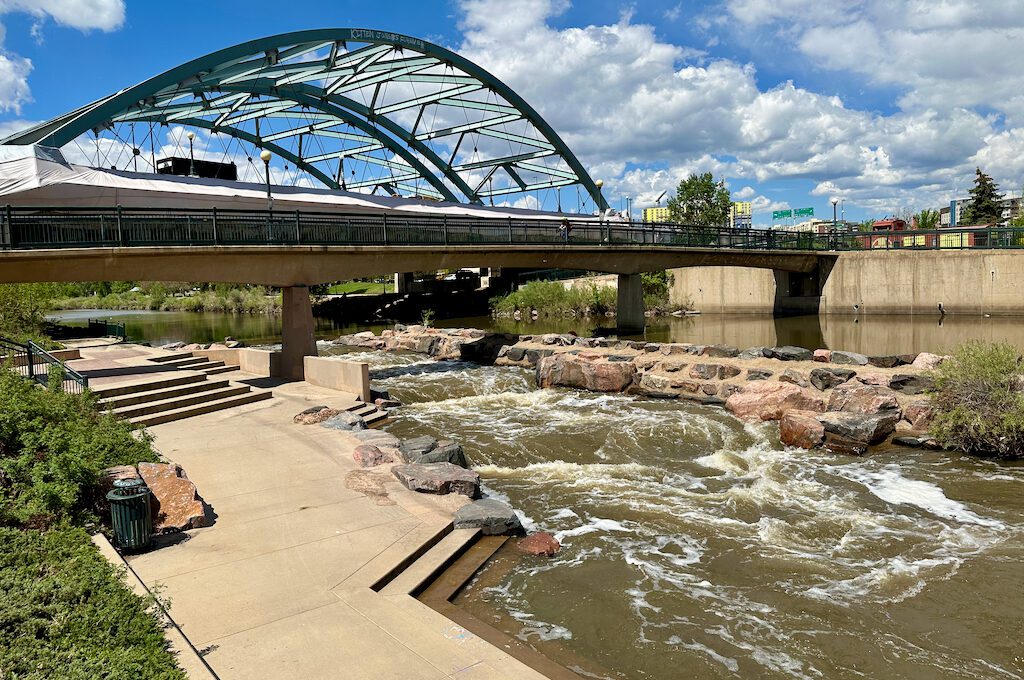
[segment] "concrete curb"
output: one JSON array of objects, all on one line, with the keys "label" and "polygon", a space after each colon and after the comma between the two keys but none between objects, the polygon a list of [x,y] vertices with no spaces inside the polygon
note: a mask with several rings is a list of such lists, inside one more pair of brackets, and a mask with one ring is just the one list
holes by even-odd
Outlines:
[{"label": "concrete curb", "polygon": [[[219,680],[219,678],[189,641],[162,605],[157,604],[156,616],[164,624],[164,633],[169,642],[171,650],[180,666],[191,680]],[[103,534],[96,534],[91,537],[103,557],[116,567],[123,567],[125,571],[125,581],[127,586],[141,598],[153,594],[146,586]]]}]

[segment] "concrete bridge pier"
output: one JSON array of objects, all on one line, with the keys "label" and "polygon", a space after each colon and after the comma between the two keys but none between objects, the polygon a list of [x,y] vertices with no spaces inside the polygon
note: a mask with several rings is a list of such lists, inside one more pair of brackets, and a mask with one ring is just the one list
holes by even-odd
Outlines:
[{"label": "concrete bridge pier", "polygon": [[412,285],[414,280],[412,272],[394,273],[394,279],[395,293],[400,294],[406,294],[411,292]]},{"label": "concrete bridge pier", "polygon": [[317,355],[311,299],[308,286],[291,286],[282,289],[282,333],[281,376],[287,380],[300,381],[304,379],[304,357]]},{"label": "concrete bridge pier", "polygon": [[617,330],[620,334],[634,335],[643,333],[645,328],[644,304],[641,278],[639,274],[618,274],[617,295],[617,310],[616,314]]}]

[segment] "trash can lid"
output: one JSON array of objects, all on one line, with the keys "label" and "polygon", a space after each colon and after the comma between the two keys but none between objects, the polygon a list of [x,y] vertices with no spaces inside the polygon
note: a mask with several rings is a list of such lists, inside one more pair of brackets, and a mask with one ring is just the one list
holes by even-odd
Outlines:
[{"label": "trash can lid", "polygon": [[123,501],[129,499],[148,495],[150,491],[147,486],[141,485],[114,488],[105,495],[108,501]]},{"label": "trash can lid", "polygon": [[128,478],[115,480],[112,485],[116,488],[131,488],[145,485],[144,480],[140,477],[135,477],[133,478]]}]

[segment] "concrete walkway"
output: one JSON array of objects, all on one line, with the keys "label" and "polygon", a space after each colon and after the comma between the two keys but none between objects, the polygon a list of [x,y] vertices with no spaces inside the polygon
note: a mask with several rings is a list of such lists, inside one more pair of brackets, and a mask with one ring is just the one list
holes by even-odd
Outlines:
[{"label": "concrete walkway", "polygon": [[[413,493],[398,485],[388,469],[358,470],[350,455],[356,441],[348,435],[314,425],[294,425],[292,415],[315,404],[340,405],[351,403],[353,396],[298,383],[276,386],[274,399],[150,428],[161,453],[184,468],[216,515],[214,525],[189,532],[186,541],[128,559],[132,568],[150,589],[156,586],[171,602],[170,615],[220,679],[354,678],[378,679],[500,678],[535,679],[544,677],[412,598],[406,590],[389,587],[378,593],[369,588],[447,532],[454,509],[466,501],[461,497],[435,497]],[[444,544],[472,539],[472,532],[445,538]]]}]

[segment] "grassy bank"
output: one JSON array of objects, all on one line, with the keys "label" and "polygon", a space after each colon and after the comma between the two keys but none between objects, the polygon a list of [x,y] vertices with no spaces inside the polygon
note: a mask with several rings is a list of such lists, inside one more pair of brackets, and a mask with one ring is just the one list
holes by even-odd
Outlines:
[{"label": "grassy bank", "polygon": [[364,281],[350,281],[331,285],[328,289],[328,294],[336,295],[347,294],[378,294],[393,293],[395,288],[393,283],[387,283]]},{"label": "grassy bank", "polygon": [[97,509],[101,471],[107,466],[158,460],[148,440],[134,438],[127,424],[97,411],[92,398],[40,389],[7,369],[0,370],[0,678],[184,678],[166,645],[159,622],[147,612],[152,602],[134,595],[92,544],[85,529],[99,529]]},{"label": "grassy bank", "polygon": [[270,295],[267,289],[257,286],[249,288],[236,288],[225,290],[194,291],[186,295],[170,295],[158,290],[131,292],[112,292],[108,294],[58,298],[53,301],[53,307],[60,309],[98,309],[207,312],[278,315],[281,310],[281,299],[279,295]]},{"label": "grassy bank", "polygon": [[[617,290],[611,286],[581,285],[569,288],[557,281],[532,281],[505,296],[493,298],[490,304],[493,313],[498,316],[510,316],[517,312],[527,316],[535,310],[539,316],[584,316],[603,315],[616,312]],[[655,313],[671,312],[676,309],[668,303],[668,279],[664,272],[643,275],[644,300],[645,310]]]}]

